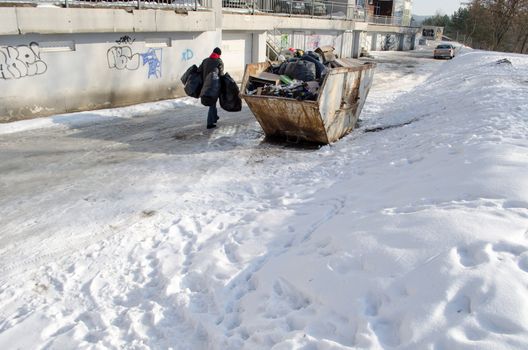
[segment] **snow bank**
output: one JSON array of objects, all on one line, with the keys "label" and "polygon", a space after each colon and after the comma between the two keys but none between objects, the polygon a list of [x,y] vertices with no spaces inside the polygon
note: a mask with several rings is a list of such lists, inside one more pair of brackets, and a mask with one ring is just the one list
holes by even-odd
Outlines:
[{"label": "snow bank", "polygon": [[107,109],[103,109],[95,111],[73,113],[48,117],[25,120],[9,123],[0,123],[0,135],[8,134],[52,127],[59,127],[66,122],[72,127],[78,127],[89,124],[105,121],[111,118],[133,118],[134,116],[161,111],[166,111],[167,109],[185,106],[194,106],[198,104],[199,100],[191,98],[182,98],[180,99],[146,103],[119,108]]},{"label": "snow bank", "polygon": [[[144,212],[144,219],[129,223],[109,237],[71,255],[10,277],[0,285],[0,348],[264,349],[326,349],[525,348],[528,344],[528,176],[528,118],[528,60],[527,56],[474,51],[445,62],[432,62],[434,70],[417,63],[417,87],[409,78],[392,90],[381,79],[365,106],[362,128],[331,146],[312,151],[258,145],[258,141],[236,139],[239,143],[229,149],[213,141],[200,152],[184,159],[192,167],[208,173],[181,188],[175,198],[165,186],[165,207],[155,212]],[[216,140],[226,139],[221,133]]]},{"label": "snow bank", "polygon": [[[343,164],[344,179],[316,195],[310,203],[305,203],[286,221],[298,231],[290,248],[266,261],[250,278],[256,289],[244,295],[238,304],[241,328],[251,337],[244,343],[248,348],[273,347],[279,349],[302,348],[309,345],[319,348],[417,348],[525,348],[528,343],[527,321],[528,197],[527,157],[528,107],[527,81],[528,61],[527,57],[493,53],[474,52],[465,54],[444,66],[415,90],[398,98],[398,104],[388,106],[378,117],[368,121],[366,129],[381,130],[335,145],[351,155],[348,164]],[[303,211],[322,218],[320,222],[305,222]],[[402,126],[382,130],[373,127]],[[505,57],[512,63],[497,63]]]}]

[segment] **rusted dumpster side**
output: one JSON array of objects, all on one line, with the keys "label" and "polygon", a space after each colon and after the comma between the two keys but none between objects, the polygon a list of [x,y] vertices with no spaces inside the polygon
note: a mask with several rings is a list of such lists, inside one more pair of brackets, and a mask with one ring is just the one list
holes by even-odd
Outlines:
[{"label": "rusted dumpster side", "polygon": [[317,102],[313,101],[298,101],[293,99],[267,96],[245,96],[243,97],[267,136],[276,137],[283,137],[292,140],[301,140],[318,143],[325,144],[329,143],[323,122],[321,118]]},{"label": "rusted dumpster side", "polygon": [[363,64],[354,66],[335,68],[330,70],[327,75],[320,90],[318,102],[320,109],[320,113],[324,123],[329,143],[334,142],[354,129],[367,96],[372,82],[373,68],[373,64]]},{"label": "rusted dumpster side", "polygon": [[268,69],[271,65],[269,62],[259,62],[261,63],[257,63],[247,64],[246,67],[241,86],[242,87],[241,91],[242,91],[241,95],[246,96],[245,93],[246,86],[248,82],[250,75],[256,75]]},{"label": "rusted dumpster side", "polygon": [[263,63],[247,64],[242,84],[242,96],[246,102],[267,136],[276,137],[282,137],[293,140],[301,140],[325,144],[329,143],[320,113],[317,101],[299,101],[287,98],[267,96],[257,96],[244,94],[250,75],[257,75],[267,69],[271,65],[267,62],[261,62]]}]

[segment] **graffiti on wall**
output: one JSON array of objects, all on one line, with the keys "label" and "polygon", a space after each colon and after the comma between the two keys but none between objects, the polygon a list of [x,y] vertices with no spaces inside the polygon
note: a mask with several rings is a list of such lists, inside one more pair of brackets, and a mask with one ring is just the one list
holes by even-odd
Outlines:
[{"label": "graffiti on wall", "polygon": [[318,35],[313,34],[311,35],[307,35],[306,38],[306,50],[314,50],[320,46],[320,36]]},{"label": "graffiti on wall", "polygon": [[129,36],[127,35],[125,35],[121,37],[115,42],[119,45],[122,44],[130,44],[134,43],[135,39],[135,38],[133,39]]},{"label": "graffiti on wall", "polygon": [[391,34],[386,34],[382,47],[382,50],[386,51],[397,50],[398,48],[398,44],[396,36]]},{"label": "graffiti on wall", "polygon": [[137,70],[142,66],[148,66],[148,80],[152,77],[157,78],[161,78],[162,56],[162,48],[149,48],[145,53],[133,52],[131,46],[123,45],[123,43],[132,43],[136,40],[127,36],[123,36],[117,41],[119,45],[110,47],[107,52],[107,62],[110,69],[125,70]]},{"label": "graffiti on wall", "polygon": [[287,34],[281,34],[280,38],[280,42],[281,48],[286,48],[290,46],[289,43],[289,35]]},{"label": "graffiti on wall", "polygon": [[[141,54],[143,65],[148,65],[148,78],[150,79],[151,77],[160,78],[161,76],[161,66],[162,48],[151,48],[145,53]],[[159,53],[159,58],[158,56]]]},{"label": "graffiti on wall", "polygon": [[12,79],[16,79],[43,74],[47,71],[47,65],[40,57],[40,51],[38,43],[33,42],[28,45],[10,46],[0,47],[0,78],[5,80]]},{"label": "graffiti on wall", "polygon": [[140,58],[139,53],[133,53],[131,47],[127,46],[112,46],[107,52],[107,60],[110,69],[114,68],[120,70],[125,70],[123,69],[132,70],[137,70],[140,65]]},{"label": "graffiti on wall", "polygon": [[194,53],[193,52],[191,49],[187,49],[183,51],[181,57],[181,61],[183,61],[185,62],[190,60],[194,57]]}]

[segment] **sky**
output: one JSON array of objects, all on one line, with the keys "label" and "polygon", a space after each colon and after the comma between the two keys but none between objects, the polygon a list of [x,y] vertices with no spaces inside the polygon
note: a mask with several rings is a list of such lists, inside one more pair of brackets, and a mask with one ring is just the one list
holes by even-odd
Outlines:
[{"label": "sky", "polygon": [[443,14],[451,15],[459,8],[462,1],[458,0],[444,0],[440,1],[436,0],[413,0],[413,14],[418,15],[433,15],[437,12],[441,12]]}]

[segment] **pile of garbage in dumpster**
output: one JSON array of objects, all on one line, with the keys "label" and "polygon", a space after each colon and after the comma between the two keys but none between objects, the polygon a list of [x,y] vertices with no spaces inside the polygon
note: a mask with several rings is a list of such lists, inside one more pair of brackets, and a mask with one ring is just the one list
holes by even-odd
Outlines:
[{"label": "pile of garbage in dumpster", "polygon": [[279,97],[292,98],[298,100],[317,100],[318,91],[329,68],[333,68],[342,66],[336,61],[337,57],[334,53],[334,48],[330,46],[318,48],[314,51],[310,51],[294,50],[292,57],[286,58],[283,56],[279,57],[279,61],[271,64],[267,71],[261,73],[257,76],[250,76],[245,94],[252,95],[272,96]]}]

